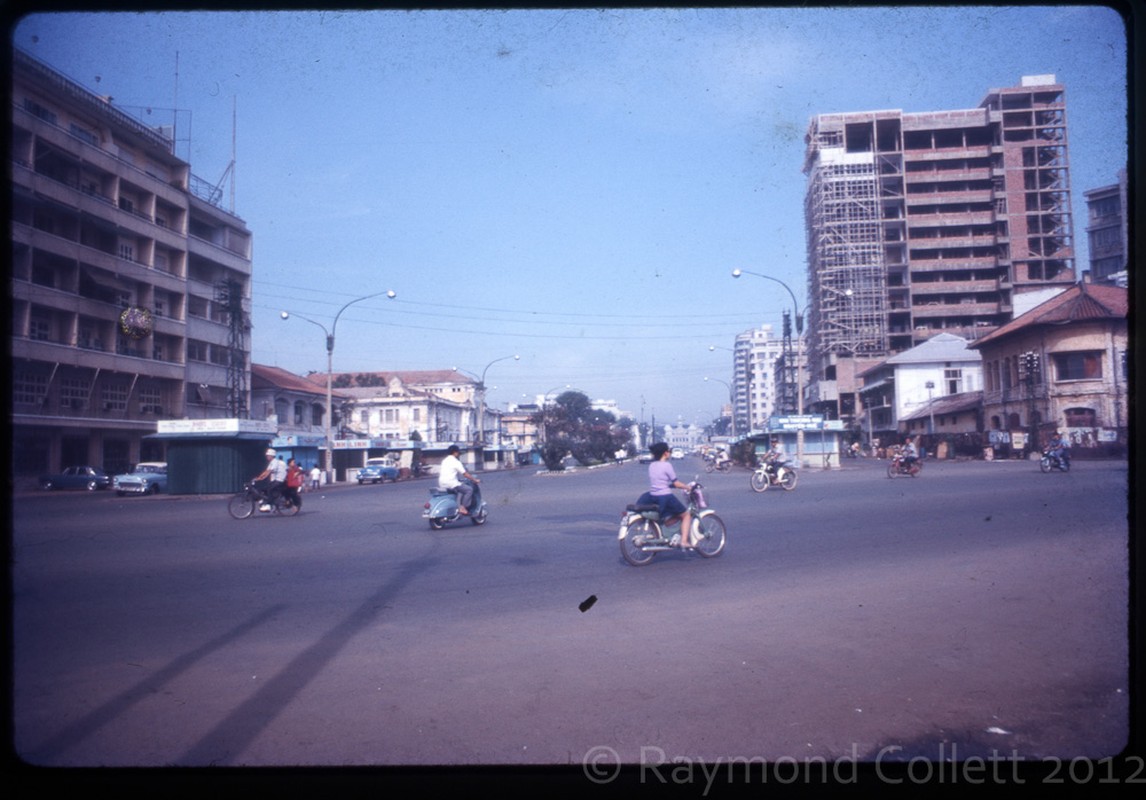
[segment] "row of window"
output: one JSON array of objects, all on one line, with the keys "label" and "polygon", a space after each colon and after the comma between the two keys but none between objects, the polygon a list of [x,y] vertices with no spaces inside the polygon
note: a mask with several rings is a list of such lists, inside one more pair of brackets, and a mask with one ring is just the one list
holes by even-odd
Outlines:
[{"label": "row of window", "polygon": [[[988,392],[1009,389],[1028,382],[1037,386],[1044,381],[1041,369],[1030,369],[1025,365],[1021,353],[984,364],[985,385]],[[1073,352],[1051,354],[1050,363],[1053,368],[1055,381],[1098,380],[1103,379],[1103,355],[1101,351],[1079,351]]]}]

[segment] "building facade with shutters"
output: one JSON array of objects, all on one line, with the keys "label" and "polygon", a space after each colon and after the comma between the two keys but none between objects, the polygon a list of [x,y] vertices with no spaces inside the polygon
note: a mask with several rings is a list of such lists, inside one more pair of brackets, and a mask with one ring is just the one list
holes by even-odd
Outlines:
[{"label": "building facade with shutters", "polygon": [[170,132],[148,126],[42,62],[14,50],[11,77],[10,183],[11,420],[13,441],[11,471],[16,478],[82,463],[118,472],[139,461],[166,460],[163,440],[143,438],[157,430],[157,419],[247,417],[249,354],[246,320],[250,304],[252,236],[242,219],[211,201],[218,193],[202,191],[188,164],[176,156]]}]

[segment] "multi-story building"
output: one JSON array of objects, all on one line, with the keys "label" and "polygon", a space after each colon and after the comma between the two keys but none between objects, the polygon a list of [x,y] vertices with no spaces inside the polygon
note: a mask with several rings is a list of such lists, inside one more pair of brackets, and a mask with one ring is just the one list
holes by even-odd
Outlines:
[{"label": "multi-story building", "polygon": [[1127,286],[1128,278],[1127,270],[1129,246],[1127,212],[1127,172],[1120,169],[1117,184],[1090,190],[1084,193],[1088,211],[1087,232],[1089,248],[1089,271],[1091,282]]},{"label": "multi-story building", "polygon": [[247,417],[249,354],[245,320],[250,306],[251,234],[241,219],[200,196],[189,164],[175,156],[171,134],[148,126],[43,63],[17,50],[12,55],[10,170],[12,415],[12,474],[18,477],[74,464],[92,464],[116,472],[137,461],[165,459],[164,441],[143,438],[156,430],[157,418]]},{"label": "multi-story building", "polygon": [[733,354],[734,361],[732,395],[735,429],[738,434],[745,434],[752,430],[765,430],[769,419],[773,414],[789,409],[781,408],[781,387],[785,384],[783,363],[781,362],[781,377],[776,376],[777,363],[783,352],[783,340],[774,334],[772,326],[768,324],[739,333],[736,337]]},{"label": "multi-story building", "polygon": [[1073,446],[1095,452],[1125,452],[1130,412],[1128,357],[1128,290],[1114,286],[1078,283],[969,346],[981,353],[984,377],[983,406],[984,425],[996,442],[1020,449],[1015,442],[1019,437],[1027,450],[1041,447],[1055,430],[1069,434]]},{"label": "multi-story building", "polygon": [[840,394],[854,390],[829,377],[842,358],[880,358],[909,349],[942,331],[975,340],[1012,319],[1014,298],[1022,293],[1072,285],[1075,275],[1064,87],[1051,75],[1023,77],[1019,86],[990,90],[976,109],[911,113],[893,110],[818,115],[810,122],[804,163],[809,305],[807,409],[831,415],[840,411]]}]

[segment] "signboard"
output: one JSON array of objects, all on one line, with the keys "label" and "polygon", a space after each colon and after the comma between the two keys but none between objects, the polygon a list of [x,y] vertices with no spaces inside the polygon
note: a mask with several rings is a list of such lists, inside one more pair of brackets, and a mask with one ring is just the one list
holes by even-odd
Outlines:
[{"label": "signboard", "polygon": [[245,433],[265,434],[272,437],[277,433],[277,426],[272,422],[264,420],[248,420],[234,418],[157,420],[157,432],[161,434],[210,434],[221,435]]},{"label": "signboard", "polygon": [[774,416],[770,418],[770,429],[775,431],[822,430],[824,419],[822,415],[788,415],[786,416]]}]

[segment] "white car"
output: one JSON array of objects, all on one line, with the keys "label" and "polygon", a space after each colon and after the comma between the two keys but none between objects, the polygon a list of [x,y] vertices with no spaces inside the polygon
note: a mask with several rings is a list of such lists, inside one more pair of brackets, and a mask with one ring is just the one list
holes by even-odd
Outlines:
[{"label": "white car", "polygon": [[166,462],[140,462],[129,473],[114,476],[112,483],[117,495],[122,496],[129,494],[155,494],[166,491],[168,478]]},{"label": "white car", "polygon": [[680,460],[684,458],[685,454],[683,448],[673,448],[671,455],[671,460]]}]

